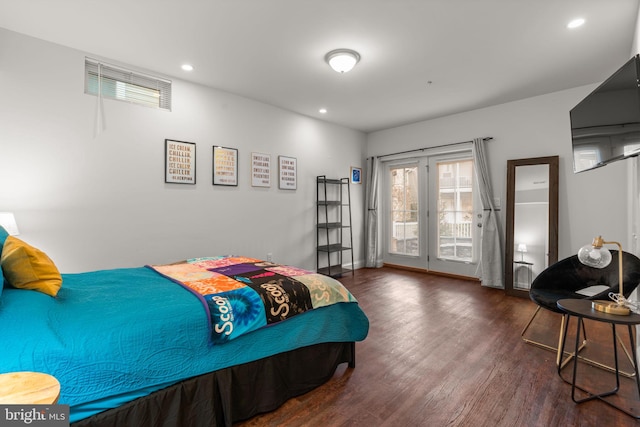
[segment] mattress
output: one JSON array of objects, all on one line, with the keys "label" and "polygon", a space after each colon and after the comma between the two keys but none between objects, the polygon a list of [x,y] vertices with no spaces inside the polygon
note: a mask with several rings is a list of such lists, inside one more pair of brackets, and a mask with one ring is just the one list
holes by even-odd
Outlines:
[{"label": "mattress", "polygon": [[213,344],[209,338],[209,325],[206,312],[195,295],[149,268],[142,267],[63,275],[63,285],[55,299],[39,292],[5,287],[0,299],[0,327],[2,331],[3,350],[0,354],[0,372],[37,371],[54,375],[61,384],[60,404],[70,404],[70,421],[74,422],[149,394],[188,378],[321,342],[346,342],[363,340],[368,332],[368,319],[356,302],[341,303],[319,308],[249,333],[223,344]]}]

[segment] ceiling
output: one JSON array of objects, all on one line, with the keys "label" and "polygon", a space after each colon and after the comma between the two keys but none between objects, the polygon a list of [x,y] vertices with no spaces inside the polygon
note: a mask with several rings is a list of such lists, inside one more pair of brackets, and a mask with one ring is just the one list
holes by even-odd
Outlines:
[{"label": "ceiling", "polygon": [[[179,78],[240,95],[295,112],[365,132],[369,132],[603,81],[631,56],[639,0],[225,0],[0,0],[0,27],[84,51],[92,55],[171,78]],[[362,59],[350,73],[336,74],[324,61],[324,54],[340,47],[358,51]],[[568,30],[565,25],[574,17],[583,17],[587,23],[578,29]],[[188,73],[181,70],[182,63],[190,63],[196,68]],[[323,115],[318,110],[323,107],[329,111]]]}]

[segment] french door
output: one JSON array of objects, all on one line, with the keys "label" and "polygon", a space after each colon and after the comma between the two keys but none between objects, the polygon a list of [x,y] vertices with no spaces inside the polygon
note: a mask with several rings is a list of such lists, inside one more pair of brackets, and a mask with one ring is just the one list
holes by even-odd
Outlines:
[{"label": "french door", "polygon": [[474,177],[473,161],[470,153],[464,153],[429,157],[429,173],[430,177],[428,190],[430,211],[434,213],[427,222],[432,238],[429,241],[428,269],[436,271],[472,277],[478,276],[476,271],[479,245],[481,234],[478,225],[482,223],[482,214]]},{"label": "french door", "polygon": [[385,163],[385,172],[383,204],[385,208],[384,227],[385,244],[384,263],[393,264],[464,276],[475,277],[479,247],[481,215],[474,178],[473,163],[470,151],[456,154],[427,156],[409,160]]},{"label": "french door", "polygon": [[418,268],[425,268],[426,262],[426,251],[423,244],[426,240],[427,227],[425,226],[426,200],[420,190],[423,188],[427,176],[423,173],[427,165],[424,159],[412,160],[404,162],[391,162],[386,164],[385,171],[385,194],[383,201],[385,206],[384,225],[385,246],[384,261],[386,263]]}]

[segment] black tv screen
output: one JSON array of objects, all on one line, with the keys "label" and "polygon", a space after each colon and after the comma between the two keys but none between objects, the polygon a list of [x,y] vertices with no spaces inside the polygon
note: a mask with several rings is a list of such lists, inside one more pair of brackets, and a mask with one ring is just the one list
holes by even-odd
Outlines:
[{"label": "black tv screen", "polygon": [[640,55],[636,55],[572,109],[570,113],[574,174],[580,172],[603,166],[614,161],[634,156],[640,154],[640,91],[639,87]]}]

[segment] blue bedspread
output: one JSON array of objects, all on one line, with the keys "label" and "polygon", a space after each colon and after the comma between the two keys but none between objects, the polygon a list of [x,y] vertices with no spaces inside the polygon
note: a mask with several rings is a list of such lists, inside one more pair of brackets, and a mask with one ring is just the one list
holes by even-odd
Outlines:
[{"label": "blue bedspread", "polygon": [[0,297],[0,329],[2,333],[2,350],[0,354],[0,373],[15,371],[38,371],[54,375],[61,384],[60,404],[68,404],[71,408],[71,423],[194,376],[321,342],[363,341],[368,332],[368,319],[355,302],[336,304],[310,311],[219,345],[210,345],[207,315],[197,297],[177,284],[147,268],[141,267],[74,274],[63,274],[63,285],[56,299],[35,291],[5,288]]}]

